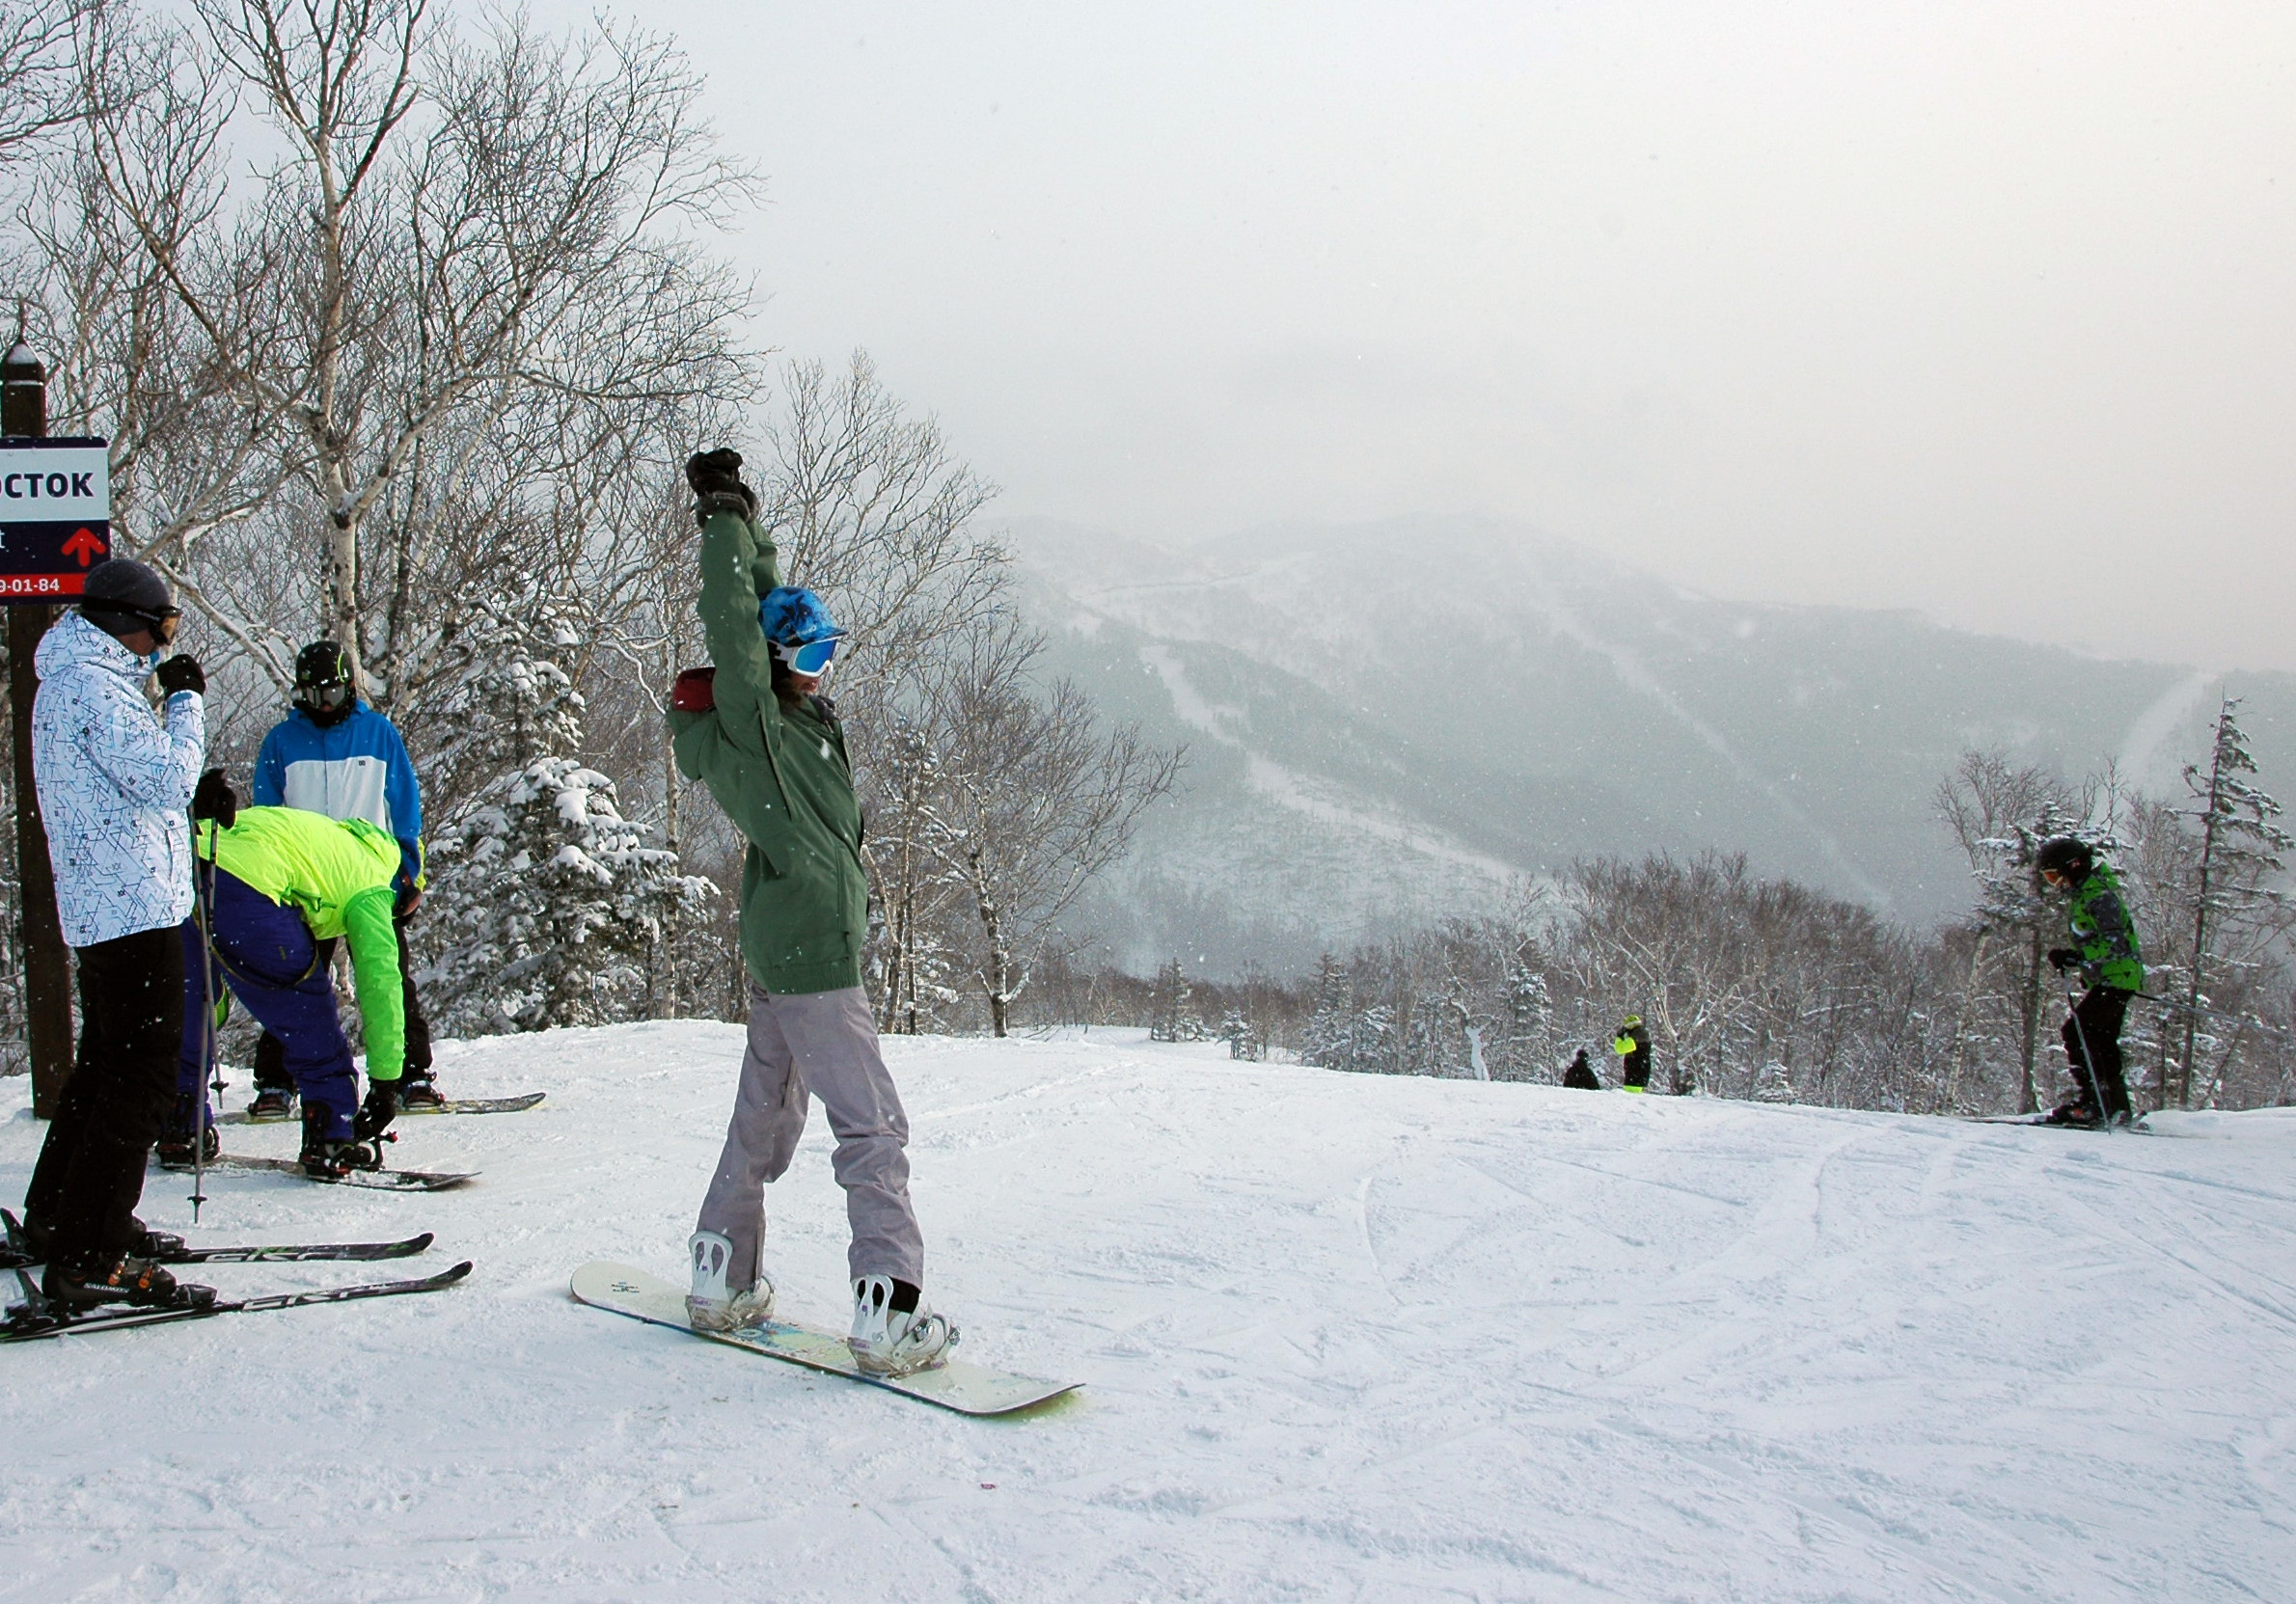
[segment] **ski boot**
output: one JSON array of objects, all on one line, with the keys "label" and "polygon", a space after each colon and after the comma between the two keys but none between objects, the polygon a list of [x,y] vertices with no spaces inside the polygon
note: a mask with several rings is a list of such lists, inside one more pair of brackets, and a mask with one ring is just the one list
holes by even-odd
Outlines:
[{"label": "ski boot", "polygon": [[697,1231],[690,1237],[689,1251],[692,1267],[692,1289],[686,1301],[690,1323],[697,1330],[722,1332],[761,1325],[769,1319],[774,1305],[775,1288],[762,1274],[751,1289],[730,1292],[725,1282],[732,1249],[729,1239],[719,1232]]},{"label": "ski boot", "polygon": [[246,1118],[250,1124],[282,1123],[293,1117],[296,1095],[291,1088],[260,1087],[258,1093],[246,1111]]},{"label": "ski boot", "polygon": [[167,1169],[190,1169],[200,1162],[214,1163],[221,1154],[220,1134],[214,1127],[208,1126],[201,1134],[199,1147],[203,1150],[195,1159],[194,1142],[187,1131],[172,1130],[163,1134],[154,1144],[153,1153],[161,1167]]},{"label": "ski boot", "polygon": [[[887,1276],[872,1274],[855,1279],[855,1315],[848,1345],[858,1368],[867,1374],[896,1377],[945,1365],[947,1349],[956,1344],[960,1335],[944,1317],[917,1307],[921,1295],[918,1289]],[[895,1307],[896,1297],[910,1305],[906,1310]]]},{"label": "ski boot", "polygon": [[326,1132],[331,1121],[330,1110],[306,1103],[303,1115],[304,1138],[298,1160],[306,1174],[316,1180],[339,1181],[354,1170],[375,1170],[382,1167],[379,1140],[330,1137]]},{"label": "ski boot", "polygon": [[426,1074],[415,1074],[410,1073],[402,1075],[397,1092],[398,1104],[401,1110],[412,1112],[427,1112],[444,1108],[447,1101],[439,1091],[432,1076]]},{"label": "ski boot", "polygon": [[[162,1168],[187,1168],[202,1160],[213,1161],[220,1152],[220,1137],[210,1118],[206,1118],[202,1103],[187,1094],[179,1097],[162,1125],[153,1152]],[[198,1146],[205,1151],[195,1156],[194,1126],[201,1128]]]},{"label": "ski boot", "polygon": [[2103,1119],[2094,1103],[2083,1097],[2077,1097],[2060,1104],[2041,1120],[2042,1124],[2082,1128],[2098,1128],[2103,1125]]},{"label": "ski boot", "polygon": [[204,1285],[178,1284],[167,1270],[149,1260],[124,1254],[100,1252],[48,1264],[41,1290],[51,1313],[67,1317],[116,1302],[150,1309],[198,1309],[213,1305],[214,1290]]}]

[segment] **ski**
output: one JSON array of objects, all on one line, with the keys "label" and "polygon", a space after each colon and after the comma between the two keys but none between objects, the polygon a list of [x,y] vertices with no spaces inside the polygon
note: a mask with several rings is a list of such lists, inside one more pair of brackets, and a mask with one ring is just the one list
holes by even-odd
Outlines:
[{"label": "ski", "polygon": [[[205,1163],[207,1173],[280,1173],[315,1183],[401,1191],[432,1191],[448,1189],[476,1179],[479,1172],[441,1173],[392,1169],[354,1169],[338,1179],[309,1175],[299,1160],[249,1156],[225,1154]],[[187,1164],[162,1166],[179,1173],[193,1168]]]},{"label": "ski", "polygon": [[942,1366],[904,1376],[882,1376],[860,1371],[841,1336],[783,1320],[725,1333],[696,1330],[687,1319],[683,1290],[644,1271],[618,1264],[591,1263],[576,1270],[569,1291],[581,1303],[714,1342],[848,1378],[972,1416],[1003,1415],[1043,1403],[1073,1391],[1077,1385],[998,1372],[953,1359]]},{"label": "ski", "polygon": [[[186,1247],[178,1252],[157,1256],[155,1262],[171,1264],[308,1262],[377,1262],[416,1256],[427,1250],[436,1237],[429,1232],[396,1241]],[[6,1227],[6,1247],[0,1247],[0,1269],[25,1267],[45,1262],[22,1237],[20,1224],[10,1211],[0,1209],[0,1224]]]},{"label": "ski", "polygon": [[[469,1115],[524,1112],[545,1101],[546,1093],[536,1092],[508,1098],[451,1100],[436,1106],[402,1106],[398,1111],[399,1118],[422,1117],[447,1114]],[[219,1126],[276,1124],[288,1123],[285,1116],[257,1120],[251,1118],[246,1109],[224,1112],[214,1122]]]},{"label": "ski", "polygon": [[2046,1116],[2037,1115],[1972,1115],[1956,1116],[1967,1122],[2049,1128],[2070,1131],[2098,1133],[2122,1132],[2158,1136],[2173,1134],[2146,1124],[2148,1116],[2139,1116],[2129,1125],[2110,1128],[2100,1125],[2073,1125],[2053,1121]]},{"label": "ski", "polygon": [[[164,1309],[119,1308],[116,1312],[62,1317],[42,1313],[32,1303],[10,1308],[5,1323],[0,1323],[0,1342],[19,1342],[206,1319],[224,1315],[261,1312],[436,1291],[459,1283],[473,1271],[473,1263],[465,1261],[438,1274],[424,1278],[220,1301],[199,1308]],[[29,1291],[29,1280],[18,1276]]]}]

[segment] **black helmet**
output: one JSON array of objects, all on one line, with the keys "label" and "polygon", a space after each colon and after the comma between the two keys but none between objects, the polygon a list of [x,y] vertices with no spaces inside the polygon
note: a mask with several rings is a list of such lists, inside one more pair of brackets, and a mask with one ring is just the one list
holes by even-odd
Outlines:
[{"label": "black helmet", "polygon": [[317,640],[304,647],[297,658],[293,704],[323,728],[340,721],[353,711],[356,698],[355,679],[347,653],[334,640]]},{"label": "black helmet", "polygon": [[2072,836],[2055,836],[2044,841],[2036,852],[2034,864],[2039,873],[2060,875],[2071,882],[2077,883],[2087,878],[2092,866],[2093,858],[2091,849],[2085,843]]}]

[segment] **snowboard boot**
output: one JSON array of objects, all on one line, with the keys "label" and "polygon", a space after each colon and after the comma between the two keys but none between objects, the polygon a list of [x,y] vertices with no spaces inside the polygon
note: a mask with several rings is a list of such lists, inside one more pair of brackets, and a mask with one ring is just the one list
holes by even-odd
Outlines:
[{"label": "snowboard boot", "polygon": [[293,1117],[296,1096],[292,1089],[280,1087],[260,1087],[247,1110],[246,1117],[249,1123],[282,1123]]},{"label": "snowboard boot", "polygon": [[2043,1124],[2083,1128],[2097,1128],[2104,1122],[2094,1103],[2084,1097],[2076,1097],[2061,1104],[2042,1119]]},{"label": "snowboard boot", "polygon": [[41,1293],[54,1311],[68,1316],[114,1303],[152,1309],[192,1309],[208,1307],[216,1300],[212,1287],[178,1283],[168,1271],[152,1262],[129,1255],[98,1252],[49,1264],[42,1279]]},{"label": "snowboard boot", "polygon": [[896,1377],[945,1365],[947,1350],[957,1343],[960,1334],[943,1317],[918,1307],[921,1293],[917,1288],[883,1275],[871,1274],[855,1279],[855,1315],[848,1345],[858,1368],[869,1374]]},{"label": "snowboard boot", "polygon": [[730,1291],[725,1281],[732,1249],[729,1239],[719,1232],[697,1231],[690,1237],[689,1252],[692,1268],[692,1289],[686,1301],[690,1323],[696,1330],[723,1332],[764,1324],[771,1316],[776,1291],[770,1280],[760,1275],[752,1289]]},{"label": "snowboard boot", "polygon": [[399,1106],[403,1111],[422,1112],[440,1109],[445,1106],[446,1101],[438,1089],[432,1076],[427,1074],[417,1074],[410,1072],[402,1076],[397,1093]]}]

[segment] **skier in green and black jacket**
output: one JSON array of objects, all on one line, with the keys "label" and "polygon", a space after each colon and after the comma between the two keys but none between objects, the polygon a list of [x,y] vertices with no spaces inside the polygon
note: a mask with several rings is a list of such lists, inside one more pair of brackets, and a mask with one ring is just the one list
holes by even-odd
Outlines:
[{"label": "skier in green and black jacket", "polygon": [[2047,1116],[2049,1123],[2084,1126],[2130,1123],[2131,1110],[2118,1040],[2129,999],[2144,990],[2145,972],[2136,929],[2116,875],[2085,843],[2067,835],[2045,840],[2035,856],[2036,871],[2050,887],[2070,893],[2066,926],[2073,945],[2052,949],[2047,957],[2061,974],[2077,968],[2089,988],[2073,1008],[2061,1033],[2076,1085],[2075,1094]]},{"label": "skier in green and black jacket", "polygon": [[922,1306],[923,1241],[910,1195],[906,1115],[880,1048],[860,968],[868,897],[861,849],[863,823],[841,725],[830,698],[817,693],[843,637],[816,595],[781,585],[777,545],[755,517],[755,497],[740,478],[741,455],[724,449],[693,457],[686,468],[701,530],[699,612],[714,666],[682,672],[672,694],[673,748],[681,774],[702,780],[745,839],[739,937],[750,984],[748,1048],[724,1145],[688,1247],[694,1276],[687,1312],[697,1329],[729,1330],[765,1320],[775,1290],[761,1268],[765,1184],[785,1172],[805,1126],[810,1098],[821,1100],[837,1141],[832,1166],[847,1196],[855,1314],[849,1345],[861,1370],[899,1374],[941,1365],[957,1333],[946,1319]]}]

